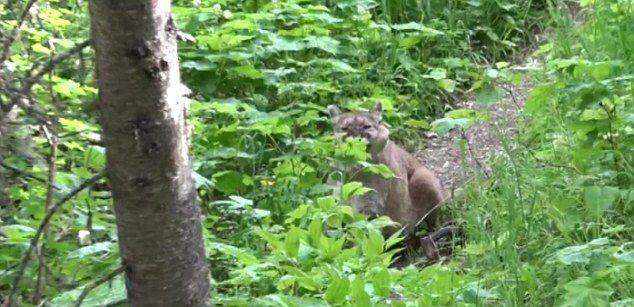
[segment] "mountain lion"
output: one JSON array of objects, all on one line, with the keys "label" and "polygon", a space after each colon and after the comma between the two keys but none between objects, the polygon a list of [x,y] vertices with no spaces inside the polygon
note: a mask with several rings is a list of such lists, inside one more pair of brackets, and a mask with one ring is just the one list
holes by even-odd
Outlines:
[{"label": "mountain lion", "polygon": [[[364,139],[368,143],[373,163],[383,164],[389,167],[396,177],[386,179],[379,175],[361,172],[357,170],[352,171],[349,180],[360,181],[367,187],[374,190],[351,200],[352,204],[356,211],[372,216],[385,215],[405,227],[405,234],[412,234],[419,222],[424,218],[430,231],[436,226],[438,207],[443,200],[443,192],[439,181],[431,171],[426,168],[410,154],[389,139],[389,130],[381,124],[382,114],[382,105],[378,102],[370,112],[351,112],[343,113],[336,105],[330,105],[327,109],[332,119],[334,134],[339,137],[355,137]],[[388,235],[396,230],[390,229]]]}]

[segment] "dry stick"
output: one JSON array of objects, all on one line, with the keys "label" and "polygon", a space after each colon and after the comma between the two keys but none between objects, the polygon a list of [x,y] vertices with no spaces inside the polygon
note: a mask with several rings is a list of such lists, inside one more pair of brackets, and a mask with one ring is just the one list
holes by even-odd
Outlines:
[{"label": "dry stick", "polygon": [[30,258],[32,252],[37,245],[45,227],[47,226],[54,214],[58,211],[61,206],[81,191],[97,182],[99,180],[104,177],[104,172],[102,171],[85,181],[77,187],[67,194],[54,205],[49,210],[40,224],[38,229],[31,241],[29,246],[22,258],[12,285],[10,292],[6,297],[6,301],[4,302],[3,307],[11,306],[13,297],[16,292]]},{"label": "dry stick", "polygon": [[74,306],[76,307],[80,307],[83,301],[89,293],[91,291],[99,286],[104,283],[112,279],[120,274],[124,271],[124,267],[122,266],[120,267],[101,278],[95,281],[91,284],[85,287],[79,296]]},{"label": "dry stick", "polygon": [[16,25],[6,37],[6,39],[3,45],[2,54],[0,54],[0,69],[4,63],[8,58],[10,54],[10,50],[17,36],[18,32],[25,20],[30,10],[33,5],[37,0],[30,0],[26,5],[20,17],[17,21]]},{"label": "dry stick", "polygon": [[461,129],[461,135],[464,139],[465,140],[467,149],[478,167],[488,180],[489,177],[490,179],[490,174],[488,173],[475,154],[471,146],[467,135],[465,131]]}]

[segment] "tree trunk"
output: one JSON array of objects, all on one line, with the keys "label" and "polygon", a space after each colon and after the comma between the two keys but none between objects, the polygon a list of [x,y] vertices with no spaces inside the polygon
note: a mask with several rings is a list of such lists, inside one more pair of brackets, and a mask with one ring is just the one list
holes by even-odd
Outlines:
[{"label": "tree trunk", "polygon": [[196,202],[196,193],[192,177],[186,121],[188,105],[181,88],[176,42],[176,29],[170,11],[170,0],[91,0],[89,4],[92,36],[95,50],[99,93],[99,106],[107,159],[107,176],[111,182],[119,241],[130,306],[209,306],[209,279],[201,230],[200,209]]}]

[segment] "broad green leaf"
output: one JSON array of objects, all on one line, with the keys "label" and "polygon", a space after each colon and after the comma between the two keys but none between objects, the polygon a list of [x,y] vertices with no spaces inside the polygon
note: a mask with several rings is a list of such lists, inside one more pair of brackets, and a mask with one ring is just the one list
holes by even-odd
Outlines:
[{"label": "broad green leaf", "polygon": [[372,189],[362,186],[364,185],[360,182],[351,182],[344,184],[341,190],[343,199],[348,200],[356,196],[360,196],[372,191]]},{"label": "broad green leaf", "polygon": [[372,307],[371,298],[365,290],[365,283],[363,279],[362,275],[357,275],[352,283],[351,288],[351,295],[353,299],[354,306],[367,307]]},{"label": "broad green leaf", "polygon": [[227,195],[236,193],[244,189],[245,187],[253,185],[253,181],[251,177],[247,175],[234,171],[221,171],[223,172],[218,172],[213,175],[213,180],[215,188]]},{"label": "broad green leaf", "polygon": [[87,92],[83,89],[81,85],[73,80],[67,79],[61,79],[53,86],[53,90],[60,95],[67,98],[77,98],[81,96],[87,95]]},{"label": "broad green leaf", "polygon": [[383,268],[374,274],[372,278],[372,282],[375,294],[376,294],[382,297],[388,297],[391,292],[391,277],[390,273],[387,268]]},{"label": "broad green leaf", "polygon": [[287,255],[291,257],[297,257],[299,249],[300,243],[300,239],[302,235],[302,231],[298,228],[296,227],[292,227],[289,232],[286,233],[284,244],[285,244],[285,250]]},{"label": "broad green leaf", "polygon": [[340,42],[330,37],[325,36],[321,37],[316,37],[312,36],[304,39],[306,43],[306,47],[311,48],[320,49],[331,54],[337,54]]},{"label": "broad green leaf", "polygon": [[324,299],[331,304],[339,304],[345,301],[346,297],[349,292],[350,282],[345,278],[334,277],[331,281],[324,295]]},{"label": "broad green leaf", "polygon": [[364,161],[359,162],[359,164],[364,167],[362,171],[375,174],[387,179],[395,177],[394,173],[392,171],[389,167],[384,164],[375,164]]},{"label": "broad green leaf", "polygon": [[527,112],[533,113],[539,110],[547,103],[549,99],[552,99],[551,95],[554,93],[554,85],[550,84],[540,85],[533,88],[529,94],[524,107]]},{"label": "broad green leaf", "polygon": [[260,79],[264,78],[264,74],[258,70],[252,65],[245,65],[234,68],[234,70],[238,75],[252,79]]},{"label": "broad green leaf", "polygon": [[565,293],[562,306],[570,307],[608,306],[610,297],[614,290],[608,283],[599,279],[590,277],[581,277],[572,281],[565,285]]},{"label": "broad green leaf", "polygon": [[[90,291],[82,303],[82,306],[95,306],[107,306],[121,301],[126,299],[126,290],[123,276],[120,275],[114,278],[112,281],[104,283],[95,288]],[[62,293],[52,298],[50,302],[51,306],[73,306],[76,302],[79,296],[84,289],[84,287],[79,287],[79,288]],[[95,276],[95,279],[99,278],[101,276]]]},{"label": "broad green leaf", "polygon": [[607,238],[599,238],[585,244],[566,247],[556,252],[556,254],[559,261],[567,265],[570,265],[576,263],[588,263],[595,252],[598,251],[604,250],[605,246],[610,243]]}]

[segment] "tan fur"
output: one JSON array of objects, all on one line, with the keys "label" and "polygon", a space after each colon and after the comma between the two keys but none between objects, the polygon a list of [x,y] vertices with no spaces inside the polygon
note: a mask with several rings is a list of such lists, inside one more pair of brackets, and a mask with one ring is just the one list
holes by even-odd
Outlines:
[{"label": "tan fur", "polygon": [[443,192],[439,181],[432,172],[423,166],[417,159],[394,143],[389,138],[389,131],[381,122],[381,105],[377,104],[371,112],[355,112],[343,113],[335,106],[329,106],[328,110],[332,119],[334,132],[337,136],[362,138],[368,141],[373,163],[384,164],[390,168],[395,175],[395,178],[386,179],[378,175],[355,171],[351,172],[352,180],[362,182],[365,186],[373,189],[373,191],[352,200],[353,207],[359,212],[370,215],[386,215],[406,228],[406,233],[410,233],[421,219],[427,215],[425,221],[431,230],[436,226],[438,208],[434,208],[443,201]]}]

